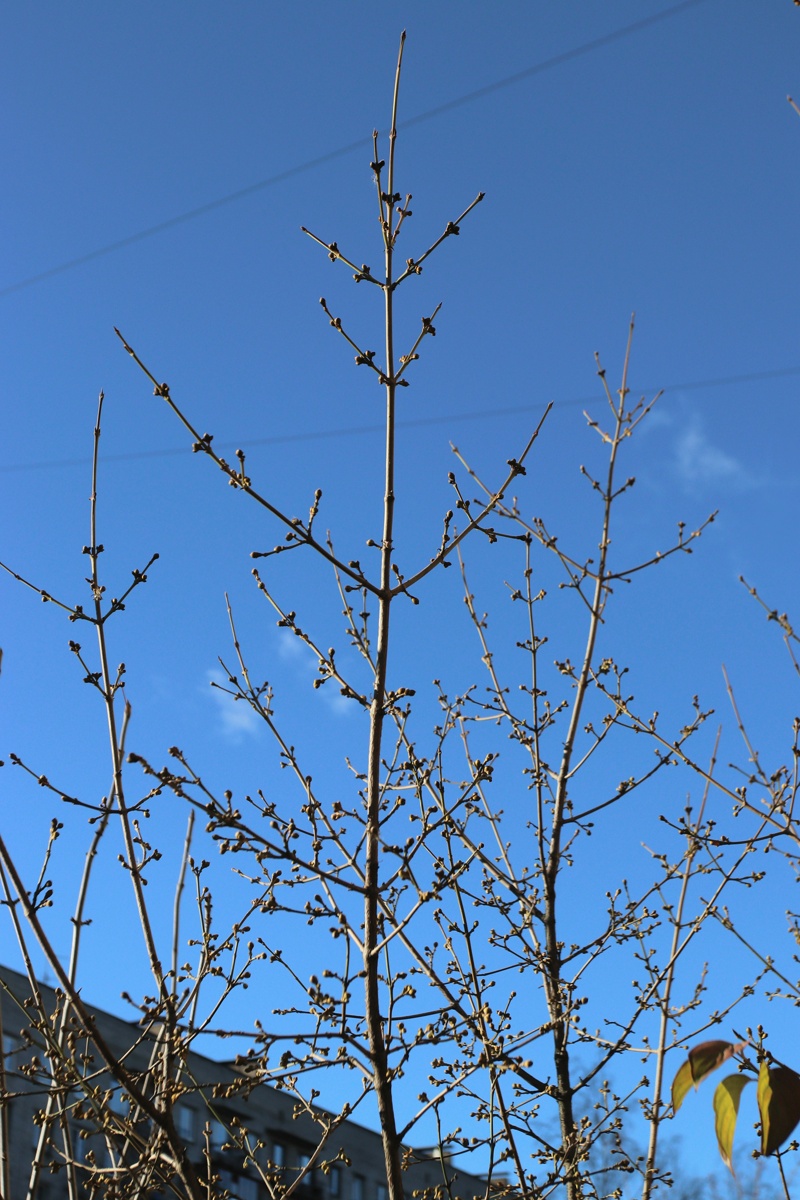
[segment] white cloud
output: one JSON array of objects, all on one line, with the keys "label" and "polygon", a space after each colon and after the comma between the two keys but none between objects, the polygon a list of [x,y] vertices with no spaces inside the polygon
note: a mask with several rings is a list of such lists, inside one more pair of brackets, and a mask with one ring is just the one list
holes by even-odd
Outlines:
[{"label": "white cloud", "polygon": [[673,427],[675,423],[675,419],[666,399],[662,397],[653,406],[636,430],[635,437],[639,440],[655,435],[660,434],[663,429]]},{"label": "white cloud", "polygon": [[325,686],[322,690],[323,698],[331,712],[337,716],[350,716],[355,710],[355,702],[342,695],[338,685],[332,683]]},{"label": "white cloud", "polygon": [[737,488],[753,486],[754,480],[748,471],[736,458],[711,442],[697,417],[689,418],[688,423],[677,439],[675,449],[678,474],[685,485],[692,489],[709,485],[732,485]]},{"label": "white cloud", "polygon": [[279,657],[286,662],[314,661],[312,653],[296,634],[285,628],[280,628],[277,632]]},{"label": "white cloud", "polygon": [[246,736],[253,736],[258,732],[261,723],[255,711],[243,700],[238,700],[221,689],[230,687],[224,674],[218,669],[207,671],[207,679],[210,686],[210,693],[216,708],[222,734],[231,741],[239,742]]},{"label": "white cloud", "polygon": [[[278,631],[278,655],[293,671],[297,679],[303,684],[313,688],[313,680],[319,677],[317,669],[317,660],[312,650],[298,637],[289,630],[284,628]],[[330,680],[321,687],[315,690],[315,694],[335,716],[349,715],[354,709],[354,702],[341,695],[340,686],[335,680]]]}]

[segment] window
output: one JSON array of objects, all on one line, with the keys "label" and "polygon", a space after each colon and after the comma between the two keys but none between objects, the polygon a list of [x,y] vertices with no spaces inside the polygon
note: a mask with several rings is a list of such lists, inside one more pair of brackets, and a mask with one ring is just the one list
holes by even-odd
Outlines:
[{"label": "window", "polygon": [[244,1175],[237,1175],[226,1169],[220,1169],[219,1173],[220,1183],[236,1200],[258,1200],[259,1190],[256,1180]]},{"label": "window", "polygon": [[363,1176],[356,1174],[352,1177],[351,1188],[351,1200],[364,1200],[365,1196],[365,1181]]},{"label": "window", "polygon": [[222,1122],[215,1118],[212,1118],[209,1123],[210,1127],[210,1146],[213,1151],[219,1151],[228,1141],[228,1132]]},{"label": "window", "polygon": [[340,1166],[333,1166],[330,1171],[329,1180],[329,1194],[332,1200],[337,1200],[341,1195],[342,1174]]},{"label": "window", "polygon": [[297,1156],[298,1174],[300,1178],[300,1186],[305,1196],[309,1196],[315,1190],[317,1172],[311,1165],[311,1156],[307,1153],[302,1153]]},{"label": "window", "polygon": [[379,1183],[376,1187],[376,1200],[388,1200],[388,1190],[386,1185]]},{"label": "window", "polygon": [[196,1122],[195,1117],[195,1111],[187,1105],[179,1104],[174,1111],[174,1120],[177,1131],[181,1137],[187,1144],[195,1139]]},{"label": "window", "polygon": [[235,1192],[240,1200],[257,1200],[259,1193],[258,1184],[255,1180],[247,1176],[240,1176],[235,1187]]},{"label": "window", "polygon": [[274,1142],[272,1148],[270,1155],[270,1162],[276,1167],[282,1168],[285,1164],[285,1148],[283,1144],[278,1142]]}]

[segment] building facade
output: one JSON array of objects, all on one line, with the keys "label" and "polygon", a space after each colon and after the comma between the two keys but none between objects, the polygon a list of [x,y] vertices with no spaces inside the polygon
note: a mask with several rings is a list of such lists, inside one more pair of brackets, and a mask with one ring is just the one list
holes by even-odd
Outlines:
[{"label": "building facade", "polygon": [[[273,1200],[295,1181],[295,1200],[388,1200],[381,1139],[377,1133],[349,1120],[338,1125],[319,1154],[320,1126],[313,1113],[299,1112],[295,1095],[249,1079],[240,1067],[191,1053],[185,1063],[186,1087],[173,1108],[175,1126],[199,1171],[207,1176],[209,1163],[219,1185],[234,1200]],[[36,1177],[35,1200],[70,1200],[68,1158],[74,1161],[73,1181],[78,1180],[82,1196],[101,1195],[113,1181],[118,1130],[128,1125],[133,1133],[119,1156],[135,1154],[136,1128],[146,1129],[123,1092],[105,1073],[96,1053],[78,1029],[70,1041],[71,1055],[79,1064],[85,1084],[59,1088],[58,1114],[45,1123],[50,1144],[39,1155],[43,1167]],[[34,1005],[27,976],[0,966],[0,991],[3,1049],[0,1079],[0,1153],[4,1155],[8,1194],[0,1200],[26,1200],[48,1100],[48,1083],[58,1071],[40,1027],[42,1007],[53,1015],[59,1011],[59,998],[54,989],[39,984],[40,1004]],[[463,1200],[487,1197],[487,1181],[458,1169],[438,1153],[408,1148],[406,1156],[407,1195],[437,1195]],[[157,1041],[135,1023],[92,1008],[96,1031],[131,1071],[147,1069]],[[104,1112],[108,1114],[107,1133],[103,1133]]]}]

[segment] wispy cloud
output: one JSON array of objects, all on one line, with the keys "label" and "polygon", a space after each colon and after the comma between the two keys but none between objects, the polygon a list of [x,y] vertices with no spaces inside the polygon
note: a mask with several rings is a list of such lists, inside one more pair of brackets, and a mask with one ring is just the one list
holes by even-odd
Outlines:
[{"label": "wispy cloud", "polygon": [[[318,678],[317,665],[313,652],[297,636],[286,629],[279,630],[278,654],[301,682],[312,686],[313,679]],[[336,715],[348,715],[354,710],[353,702],[342,696],[338,684],[331,679],[322,687],[315,690],[316,696],[323,701],[330,711]]]},{"label": "wispy cloud", "polygon": [[724,485],[738,489],[753,487],[756,482],[752,475],[737,458],[713,443],[698,417],[691,417],[677,439],[675,445],[675,458],[678,475],[686,487],[693,490],[710,486]]},{"label": "wispy cloud", "polygon": [[222,734],[231,741],[240,742],[246,737],[254,736],[259,730],[261,724],[257,715],[245,701],[236,699],[221,689],[229,687],[226,678],[218,668],[207,672],[210,694],[216,709]]},{"label": "wispy cloud", "polygon": [[296,634],[285,628],[277,630],[278,648],[278,655],[285,663],[295,663],[299,665],[306,662],[311,663],[313,659],[312,653]]}]

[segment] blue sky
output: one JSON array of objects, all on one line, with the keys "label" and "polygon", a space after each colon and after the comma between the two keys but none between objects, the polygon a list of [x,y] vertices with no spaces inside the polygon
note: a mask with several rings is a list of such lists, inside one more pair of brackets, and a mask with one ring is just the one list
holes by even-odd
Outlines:
[{"label": "blue sky", "polygon": [[[793,539],[798,511],[797,199],[800,188],[800,119],[785,100],[800,89],[800,12],[789,0],[587,3],[428,4],[208,3],[6,6],[0,16],[3,178],[0,182],[3,436],[0,558],[38,585],[74,603],[83,601],[91,439],[98,390],[106,391],[99,519],[109,579],[124,580],[156,550],[162,557],[113,633],[134,711],[130,745],[160,762],[173,742],[192,751],[215,779],[250,787],[269,766],[269,745],[257,725],[208,686],[231,649],[223,594],[227,589],[258,674],[274,680],[282,714],[318,769],[343,782],[342,751],[357,718],[309,687],[314,671],[276,627],[250,583],[250,550],[272,547],[277,534],[203,463],[113,336],[115,324],[201,428],[246,451],[254,480],[293,511],[306,512],[316,486],[324,489],[323,516],[345,558],[362,556],[365,537],[379,536],[381,396],[317,306],[321,294],[368,345],[380,346],[380,308],[299,231],[302,224],[367,264],[380,258],[370,173],[372,127],[386,128],[401,19],[408,31],[401,97],[398,188],[415,196],[406,253],[418,253],[482,190],[487,198],[403,293],[399,329],[407,339],[441,299],[436,331],[401,402],[399,544],[409,561],[432,554],[448,499],[451,441],[491,480],[520,449],[548,401],[555,403],[527,478],[529,509],[589,553],[591,500],[577,467],[599,461],[581,410],[602,411],[593,352],[617,380],[632,309],[638,314],[631,377],[633,391],[666,391],[628,459],[638,488],[619,525],[627,559],[668,546],[678,519],[693,527],[720,509],[692,558],[674,562],[621,600],[613,632],[623,638],[644,707],[684,713],[694,692],[725,721],[727,758],[739,757],[720,670],[725,662],[755,740],[771,762],[787,753],[797,688],[779,639],[737,580],[743,573],[775,608],[792,610],[800,581]],[[65,646],[75,630],[10,579],[0,580],[2,745],[71,792],[99,798],[109,786],[103,719]],[[450,669],[461,685],[472,669],[456,589],[441,587],[401,631],[402,666],[424,681]],[[41,791],[7,766],[1,774],[4,831],[31,873],[54,808]],[[338,635],[338,601],[315,564],[295,553],[274,580],[287,605],[299,594],[325,646]],[[87,951],[87,988],[98,1003],[117,1006],[123,963],[108,970],[108,911],[102,903]],[[65,879],[87,836],[80,824],[67,830],[57,876]],[[167,840],[180,838],[186,815],[174,808],[159,815]],[[503,599],[478,559],[487,606]],[[69,926],[53,914],[54,941],[65,952]],[[171,896],[173,862],[152,890]],[[570,615],[554,626],[567,639]]]}]

